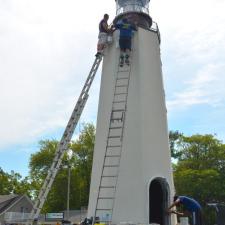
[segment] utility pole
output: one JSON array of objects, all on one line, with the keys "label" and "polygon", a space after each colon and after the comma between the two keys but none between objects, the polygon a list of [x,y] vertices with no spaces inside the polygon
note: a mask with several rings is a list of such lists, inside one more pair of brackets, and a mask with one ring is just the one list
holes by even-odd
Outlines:
[{"label": "utility pole", "polygon": [[73,152],[70,148],[67,153],[68,159],[68,178],[67,193],[67,215],[66,217],[68,221],[70,217],[69,213],[70,214],[69,212],[70,210],[70,191],[71,175],[71,161],[73,154]]},{"label": "utility pole", "polygon": [[70,217],[69,213],[70,207],[70,187],[71,173],[71,166],[69,163],[68,168],[68,180],[67,195],[67,217],[68,221]]}]

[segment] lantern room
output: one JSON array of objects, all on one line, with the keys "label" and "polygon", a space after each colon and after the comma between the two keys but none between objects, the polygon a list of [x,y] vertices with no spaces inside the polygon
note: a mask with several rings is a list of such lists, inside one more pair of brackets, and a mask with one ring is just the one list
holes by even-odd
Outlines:
[{"label": "lantern room", "polygon": [[137,12],[142,13],[149,14],[149,4],[150,0],[116,0],[116,15],[117,15],[129,12]]},{"label": "lantern room", "polygon": [[114,23],[118,22],[119,20],[123,18],[127,18],[129,21],[130,22],[135,24],[143,28],[148,29],[150,28],[152,24],[152,20],[150,16],[149,15],[149,4],[150,0],[116,0],[116,17],[114,21]]}]

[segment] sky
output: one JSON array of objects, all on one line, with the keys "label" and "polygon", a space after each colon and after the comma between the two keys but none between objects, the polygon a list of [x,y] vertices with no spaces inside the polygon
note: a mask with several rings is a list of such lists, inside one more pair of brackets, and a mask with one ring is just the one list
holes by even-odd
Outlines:
[{"label": "sky", "polygon": [[[7,172],[13,170],[27,177],[30,155],[39,150],[39,141],[46,139],[60,139],[94,59],[98,32],[98,24],[104,13],[109,13],[111,22],[115,16],[115,0],[85,0],[87,1],[67,0],[0,0],[0,139],[0,167]],[[198,134],[215,134],[219,140],[225,141],[224,117],[225,113],[225,19],[225,0],[150,0],[150,15],[158,24],[162,38],[161,49],[163,75],[168,113],[168,124],[170,130],[178,130],[186,135]],[[90,90],[90,96],[75,133],[75,138],[79,133],[83,122],[96,122],[100,80],[100,69]]]}]

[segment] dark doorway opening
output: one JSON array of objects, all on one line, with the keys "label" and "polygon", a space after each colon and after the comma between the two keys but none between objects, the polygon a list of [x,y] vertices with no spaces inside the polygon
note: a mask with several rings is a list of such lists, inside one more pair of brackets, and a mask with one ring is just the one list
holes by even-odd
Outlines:
[{"label": "dark doorway opening", "polygon": [[149,223],[156,223],[162,225],[169,225],[169,218],[166,212],[166,208],[168,207],[169,203],[169,186],[165,179],[163,178],[157,178],[153,180],[152,181],[149,188]]}]

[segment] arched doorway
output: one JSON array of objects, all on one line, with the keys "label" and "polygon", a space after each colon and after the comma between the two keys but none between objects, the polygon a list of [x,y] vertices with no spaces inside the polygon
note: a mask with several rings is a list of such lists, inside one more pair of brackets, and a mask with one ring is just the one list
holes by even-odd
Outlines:
[{"label": "arched doorway", "polygon": [[166,212],[166,208],[168,207],[169,203],[169,186],[166,180],[166,179],[158,177],[152,180],[149,187],[149,223],[156,223],[162,225],[170,225],[170,222],[169,217]]}]

